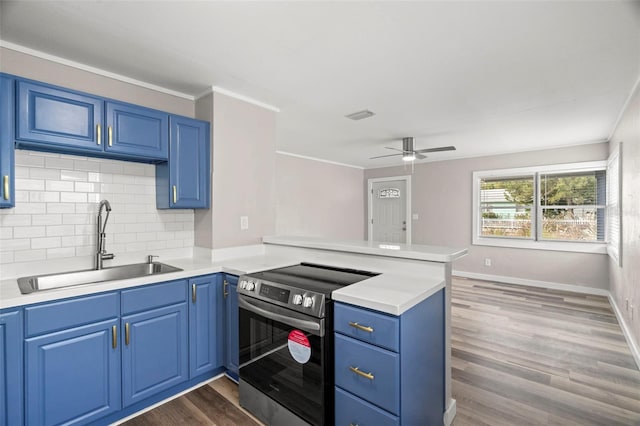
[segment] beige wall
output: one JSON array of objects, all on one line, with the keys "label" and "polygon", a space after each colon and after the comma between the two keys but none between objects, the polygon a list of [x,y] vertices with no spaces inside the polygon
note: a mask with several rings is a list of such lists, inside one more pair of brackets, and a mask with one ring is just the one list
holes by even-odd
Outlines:
[{"label": "beige wall", "polygon": [[276,233],[282,235],[297,235],[344,239],[364,239],[364,195],[361,189],[364,172],[360,169],[311,160],[282,154],[276,154]]},{"label": "beige wall", "polygon": [[[412,209],[420,218],[412,222],[412,242],[416,244],[429,244],[468,247],[470,254],[454,263],[454,270],[471,273],[491,275],[537,281],[574,285],[604,289],[608,289],[608,259],[606,255],[478,246],[472,245],[472,173],[476,171],[607,159],[608,153],[608,143],[600,143],[559,149],[427,163],[416,165],[412,177]],[[399,167],[365,170],[364,193],[368,178],[406,175],[411,173],[411,168]],[[483,266],[486,257],[492,258],[492,267]]]},{"label": "beige wall", "polygon": [[85,92],[92,94],[190,117],[194,117],[194,101],[156,91],[90,72],[12,50],[0,46],[0,71],[2,72]]},{"label": "beige wall", "polygon": [[[195,222],[196,245],[209,248],[222,248],[261,243],[261,236],[275,234],[275,162],[276,112],[215,92],[212,96],[212,103],[205,99],[197,103],[197,114],[199,118],[207,119],[205,115],[213,113],[209,120],[212,124],[213,143],[212,148],[213,164],[211,208],[210,212],[197,211]],[[240,216],[248,216],[249,226],[247,230],[240,230]]]},{"label": "beige wall", "polygon": [[[622,264],[621,268],[614,262],[610,261],[610,290],[618,306],[636,341],[636,345],[640,344],[640,201],[638,197],[640,185],[640,85],[636,90],[611,139],[610,149],[613,150],[622,141]],[[626,298],[634,308],[633,319],[631,315],[631,311],[626,309]]]}]

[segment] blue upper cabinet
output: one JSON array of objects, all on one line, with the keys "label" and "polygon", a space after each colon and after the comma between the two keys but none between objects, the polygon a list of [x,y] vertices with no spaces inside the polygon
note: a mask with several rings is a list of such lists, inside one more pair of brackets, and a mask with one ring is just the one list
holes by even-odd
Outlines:
[{"label": "blue upper cabinet", "polygon": [[0,313],[0,426],[21,425],[23,414],[23,394],[22,375],[23,371],[22,352],[22,329],[22,310],[14,310]]},{"label": "blue upper cabinet", "polygon": [[69,151],[86,152],[103,152],[102,142],[103,100],[99,98],[60,88],[26,81],[17,81],[17,126],[16,139],[27,144],[35,149],[59,148],[63,147]]},{"label": "blue upper cabinet", "polygon": [[156,185],[157,207],[161,209],[172,208],[210,208],[210,125],[206,122],[189,118],[172,115],[169,120],[170,128],[169,151],[169,162],[156,165]]},{"label": "blue upper cabinet", "polygon": [[168,123],[169,117],[167,113],[125,103],[109,101],[106,104],[106,152],[116,153],[136,159],[146,158],[150,160],[164,161],[168,159]]},{"label": "blue upper cabinet", "polygon": [[17,80],[16,107],[17,114],[16,143],[18,147],[71,154],[95,156],[152,163],[166,161],[168,157],[168,113],[138,106],[109,100],[79,92],[49,85],[26,80]]},{"label": "blue upper cabinet", "polygon": [[14,184],[15,180],[14,169],[14,106],[14,80],[8,77],[0,75],[0,208],[5,208],[14,207],[15,203],[15,188]]}]

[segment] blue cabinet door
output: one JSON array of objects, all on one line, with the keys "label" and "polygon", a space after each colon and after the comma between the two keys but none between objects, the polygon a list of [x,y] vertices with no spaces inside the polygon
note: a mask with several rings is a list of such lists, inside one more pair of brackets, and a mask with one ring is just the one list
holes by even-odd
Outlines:
[{"label": "blue cabinet door", "polygon": [[188,379],[188,335],[187,306],[185,302],[146,311],[122,317],[121,324],[123,331],[121,338],[122,347],[123,401],[124,406],[128,406],[182,382]]},{"label": "blue cabinet door", "polygon": [[22,310],[0,312],[0,426],[21,425],[23,420],[23,381],[22,342],[23,336],[22,329]]},{"label": "blue cabinet door", "polygon": [[189,334],[190,342],[189,346],[190,372],[190,378],[213,370],[223,365],[223,340],[224,310],[221,286],[220,275],[216,274],[196,278],[188,280],[191,293],[191,302],[189,308]]},{"label": "blue cabinet door", "polygon": [[16,139],[27,142],[27,145],[35,149],[65,148],[65,152],[78,154],[102,151],[102,131],[103,107],[104,103],[102,99],[77,92],[34,82],[17,81],[17,118]]},{"label": "blue cabinet door", "polygon": [[239,329],[238,306],[238,295],[237,291],[238,277],[233,275],[226,274],[224,286],[225,290],[224,292],[226,300],[226,350],[225,365],[230,375],[237,380],[239,372]]},{"label": "blue cabinet door", "polygon": [[7,208],[15,206],[15,188],[14,184],[15,180],[14,169],[15,169],[14,158],[14,80],[5,76],[0,76],[0,181],[0,208]]},{"label": "blue cabinet door", "polygon": [[117,333],[117,319],[103,321],[26,339],[25,344],[25,382],[26,424],[50,425],[69,424],[85,424],[119,410],[121,405],[120,352],[115,334]]},{"label": "blue cabinet door", "polygon": [[105,151],[123,157],[129,157],[140,160],[145,159],[152,161],[164,161],[168,159],[168,114],[163,112],[129,104],[111,101],[106,101],[106,142]]},{"label": "blue cabinet door", "polygon": [[157,208],[210,208],[210,126],[208,122],[177,116],[170,116],[169,162],[156,165]]}]

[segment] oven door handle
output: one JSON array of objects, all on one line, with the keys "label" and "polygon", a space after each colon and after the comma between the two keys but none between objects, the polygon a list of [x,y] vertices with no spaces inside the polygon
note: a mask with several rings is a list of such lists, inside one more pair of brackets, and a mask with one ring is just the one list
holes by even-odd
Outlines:
[{"label": "oven door handle", "polygon": [[[269,319],[274,320],[310,333],[315,335],[324,336],[324,331],[319,323],[312,321],[295,318],[267,310],[260,307],[243,297],[239,297],[238,300],[239,307]],[[279,309],[276,306],[275,309]]]}]

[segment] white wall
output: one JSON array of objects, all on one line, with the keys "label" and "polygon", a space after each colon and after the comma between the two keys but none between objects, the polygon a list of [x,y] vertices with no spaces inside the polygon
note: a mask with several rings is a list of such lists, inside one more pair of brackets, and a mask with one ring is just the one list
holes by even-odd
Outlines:
[{"label": "white wall", "polygon": [[[213,98],[211,102],[206,98],[196,103],[197,116],[204,120],[208,114],[212,125],[212,162],[213,170],[212,181],[211,212],[197,211],[195,225],[198,246],[213,249],[255,244],[260,243],[262,236],[274,234],[275,230],[275,174],[276,112],[218,93],[206,95]],[[240,216],[248,216],[249,227],[246,231],[240,229]]]},{"label": "white wall", "polygon": [[[576,162],[607,159],[608,153],[608,143],[601,143],[550,150],[417,164],[412,176],[412,212],[418,214],[419,219],[412,222],[412,242],[418,244],[447,245],[457,247],[468,247],[470,254],[454,263],[453,270],[476,274],[482,274],[603,289],[608,289],[608,260],[607,255],[480,246],[472,246],[472,171]],[[397,167],[365,170],[365,192],[367,178],[405,175],[411,173],[411,168]],[[486,257],[493,259],[491,268],[483,265]]]},{"label": "white wall", "polygon": [[327,163],[278,153],[276,157],[276,233],[282,235],[297,235],[344,239],[364,239],[364,208],[365,202],[361,188],[364,173],[362,169]]},{"label": "white wall", "polygon": [[[610,261],[610,287],[612,295],[635,339],[636,345],[640,345],[640,201],[638,197],[640,186],[640,84],[636,89],[611,139],[610,149],[614,150],[619,143],[623,143],[622,154],[622,268],[614,262]],[[631,310],[626,308],[626,299],[634,308],[632,319]]]}]

